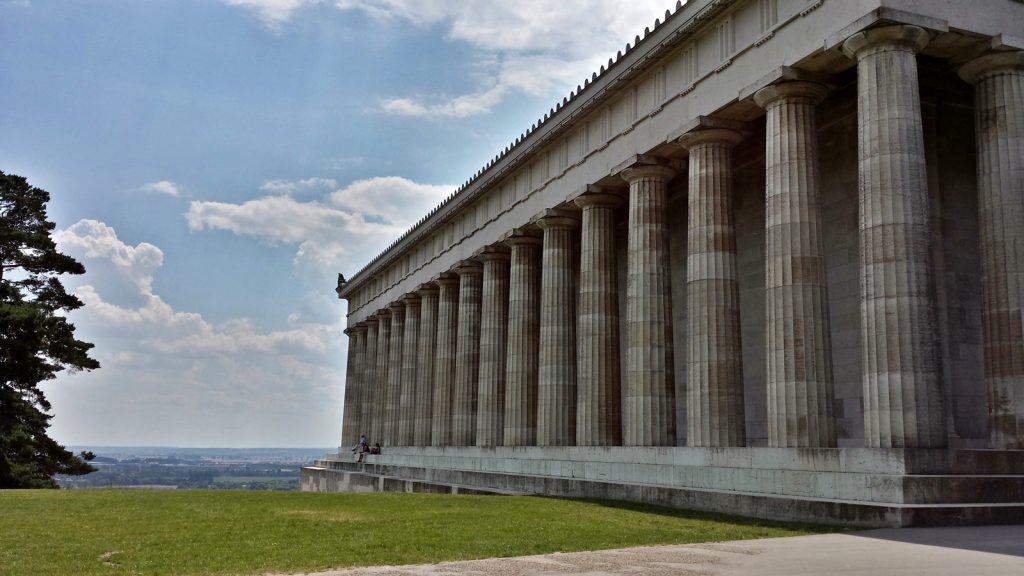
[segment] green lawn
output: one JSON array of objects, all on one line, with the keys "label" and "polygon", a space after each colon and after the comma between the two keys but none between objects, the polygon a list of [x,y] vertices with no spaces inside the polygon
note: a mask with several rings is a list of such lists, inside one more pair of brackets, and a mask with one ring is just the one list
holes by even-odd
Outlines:
[{"label": "green lawn", "polygon": [[0,491],[0,576],[66,575],[251,574],[321,570],[356,565],[399,564],[624,547],[639,545],[701,542],[798,535],[824,531],[828,528],[778,524],[620,503],[509,496],[456,496],[413,494],[324,494],[287,492],[219,491],[166,491],[97,489],[73,490]]}]

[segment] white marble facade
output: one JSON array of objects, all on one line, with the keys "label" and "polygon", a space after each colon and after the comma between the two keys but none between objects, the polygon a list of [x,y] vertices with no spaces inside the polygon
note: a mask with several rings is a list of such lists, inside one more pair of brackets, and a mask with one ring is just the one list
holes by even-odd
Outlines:
[{"label": "white marble facade", "polygon": [[349,342],[342,444],[353,445],[361,433],[392,446],[660,446],[814,448],[989,447],[1024,450],[1024,42],[1007,25],[1024,21],[1024,3],[986,0],[970,4],[867,0],[693,0],[663,17],[395,243],[338,289],[347,301]]}]

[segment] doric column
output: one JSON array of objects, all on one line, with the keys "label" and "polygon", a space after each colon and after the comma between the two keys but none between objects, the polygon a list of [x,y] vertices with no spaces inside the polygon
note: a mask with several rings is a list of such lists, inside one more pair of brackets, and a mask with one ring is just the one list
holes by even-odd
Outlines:
[{"label": "doric column", "polygon": [[482,265],[477,261],[467,260],[461,262],[454,270],[460,277],[459,294],[458,331],[456,355],[455,386],[452,395],[452,433],[451,444],[455,446],[470,446],[475,444],[477,398],[480,351],[480,329],[482,297]]},{"label": "doric column", "polygon": [[431,444],[432,421],[434,393],[435,359],[438,334],[438,288],[432,284],[425,284],[420,286],[417,292],[421,300],[420,311],[419,342],[417,348],[417,382],[415,387],[414,446],[427,446]]},{"label": "doric column", "polygon": [[623,204],[624,198],[616,194],[598,192],[581,195],[574,202],[582,208],[578,312],[577,310],[577,407],[576,444],[582,446],[613,446],[622,444],[618,293],[615,235],[615,209]]},{"label": "doric column", "polygon": [[548,210],[535,222],[543,230],[543,244],[541,258],[541,302],[538,389],[537,446],[566,446],[575,444],[576,406],[575,278],[576,260],[576,231],[580,223],[578,214],[567,210]]},{"label": "doric column", "polygon": [[834,447],[836,443],[833,415],[833,384],[827,289],[819,185],[815,107],[827,94],[827,88],[817,83],[793,81],[766,87],[755,93],[754,101],[766,111],[766,262],[765,323],[769,447]]},{"label": "doric column", "polygon": [[354,327],[344,329],[344,333],[348,338],[346,373],[344,396],[344,407],[342,427],[342,433],[339,445],[342,449],[349,445],[355,445],[358,440],[358,416],[361,406],[357,406],[358,401],[358,377],[357,356],[359,331]]},{"label": "doric column", "polygon": [[375,442],[377,437],[375,430],[377,389],[377,378],[376,374],[379,321],[374,315],[363,321],[366,326],[364,361],[362,365],[362,383],[360,397],[360,419],[361,426],[360,435],[365,434],[370,442]]},{"label": "doric column", "polygon": [[436,280],[439,290],[436,353],[434,380],[433,410],[431,446],[451,446],[452,394],[454,388],[456,365],[456,345],[458,329],[459,287],[459,277],[446,273]]},{"label": "doric column", "polygon": [[380,443],[386,446],[390,438],[390,422],[388,418],[389,394],[390,352],[391,332],[391,314],[389,310],[384,309],[377,311],[378,325],[378,332],[376,356],[375,389],[372,395],[371,403],[373,414],[373,429],[370,443]]},{"label": "doric column", "polygon": [[947,442],[941,389],[932,283],[933,274],[930,251],[929,200],[926,176],[916,54],[928,41],[928,33],[914,26],[888,26],[860,32],[845,41],[843,51],[858,63],[859,242],[861,261],[861,320],[864,393],[865,444],[869,447],[942,447]]},{"label": "doric column", "polygon": [[674,371],[668,219],[668,184],[676,172],[667,166],[638,164],[621,172],[621,177],[629,183],[626,318],[627,357],[625,406],[623,412],[623,443],[628,446],[673,446],[676,442]]},{"label": "doric column", "polygon": [[995,52],[973,60],[960,69],[960,75],[975,86],[975,107],[982,266],[984,357],[985,374],[988,396],[990,447],[997,449],[1024,449],[1024,313],[1024,206],[1024,51]]},{"label": "doric column", "polygon": [[420,316],[420,297],[415,294],[405,294],[402,299],[405,315],[405,328],[402,341],[403,345],[401,360],[401,384],[399,400],[399,419],[397,440],[395,444],[401,446],[410,446],[414,444],[414,426],[417,374]]},{"label": "doric column", "polygon": [[401,412],[400,408],[402,384],[405,307],[401,302],[394,302],[388,306],[391,313],[390,341],[388,363],[389,363],[386,414],[387,422],[384,428],[382,444],[390,446],[399,445],[399,426]]},{"label": "doric column", "polygon": [[689,150],[688,212],[687,307],[688,331],[687,388],[688,444],[692,446],[744,446],[745,430],[738,279],[736,256],[736,235],[731,182],[731,150],[743,138],[739,132],[725,129],[707,129],[686,133],[679,142]]},{"label": "doric column", "polygon": [[503,240],[511,249],[509,293],[508,332],[506,368],[506,383],[503,444],[507,446],[527,446],[536,444],[536,425],[538,385],[540,304],[540,256],[542,241],[537,234],[525,229],[516,229]]},{"label": "doric column", "polygon": [[479,385],[478,396],[476,445],[486,447],[503,445],[503,422],[505,403],[505,387],[509,297],[509,268],[510,256],[508,246],[501,245],[486,248],[478,257],[483,263],[482,290],[482,307],[480,329]]}]

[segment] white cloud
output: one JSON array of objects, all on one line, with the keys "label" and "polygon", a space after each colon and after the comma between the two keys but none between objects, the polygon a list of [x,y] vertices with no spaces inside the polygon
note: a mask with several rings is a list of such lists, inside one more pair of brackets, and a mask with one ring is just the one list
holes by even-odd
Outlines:
[{"label": "white cloud", "polygon": [[180,196],[181,192],[181,187],[177,184],[173,182],[165,180],[149,183],[142,186],[138,189],[144,192],[153,192],[160,193],[176,197]]},{"label": "white cloud", "polygon": [[[452,191],[454,186],[423,185],[401,177],[379,177],[354,182],[344,188],[335,190],[319,200],[301,201],[287,195],[266,196],[239,204],[193,201],[186,215],[190,230],[224,230],[240,236],[254,237],[269,243],[296,246],[295,267],[304,278],[324,277],[325,271],[352,271],[365,263],[367,256],[375,254],[412,225],[421,216]],[[274,181],[273,190],[297,189],[304,182],[333,182],[326,179],[309,179],[297,181]]]},{"label": "white cloud", "polygon": [[360,10],[375,18],[397,24],[405,22],[415,26],[444,26],[449,41],[466,43],[478,53],[479,90],[452,97],[397,96],[380,100],[380,111],[393,115],[428,118],[459,118],[485,114],[510,95],[518,93],[556,98],[563,96],[595,71],[636,35],[652,25],[655,17],[663,20],[665,9],[675,10],[675,0],[636,0],[627,3],[619,0],[522,0],[515,2],[483,3],[477,0],[336,0],[336,6],[343,10]]},{"label": "white cloud", "polygon": [[[305,322],[301,315],[291,315],[286,329],[263,331],[250,319],[238,318],[217,324],[207,321],[201,314],[176,310],[152,290],[152,275],[163,262],[163,252],[148,242],[130,246],[118,238],[115,230],[101,222],[85,219],[53,235],[61,250],[83,260],[89,271],[75,293],[85,305],[70,316],[79,327],[79,337],[97,344],[93,353],[103,367],[91,373],[64,374],[47,391],[58,407],[55,429],[90,430],[96,437],[77,436],[82,444],[163,444],[280,445],[282,437],[295,438],[295,422],[307,422],[311,434],[335,427],[339,414],[345,340],[340,322]],[[94,285],[95,275],[108,264],[129,271],[125,276],[136,280],[124,288],[137,291],[138,306],[122,306],[109,301]],[[330,438],[304,438],[302,444],[329,444]],[[125,430],[132,430],[131,437],[123,436]]]},{"label": "white cloud", "polygon": [[300,191],[322,188],[334,188],[338,185],[334,179],[314,177],[295,181],[276,179],[265,182],[260,186],[260,190],[278,194],[291,194]]},{"label": "white cloud", "polygon": [[289,21],[294,12],[304,6],[318,2],[320,0],[225,0],[227,4],[252,10],[265,25],[272,30],[277,30]]}]

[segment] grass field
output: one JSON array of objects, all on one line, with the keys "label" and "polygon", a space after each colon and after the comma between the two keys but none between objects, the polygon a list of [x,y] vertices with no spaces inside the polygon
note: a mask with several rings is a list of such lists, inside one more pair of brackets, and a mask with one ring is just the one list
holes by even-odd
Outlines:
[{"label": "grass field", "polygon": [[105,575],[232,575],[309,571],[357,565],[402,564],[673,543],[686,543],[799,535],[822,531],[826,528],[771,523],[619,503],[527,497],[429,495],[425,494],[329,494],[239,491],[160,491],[100,489],[94,490],[0,491],[0,576]]}]

